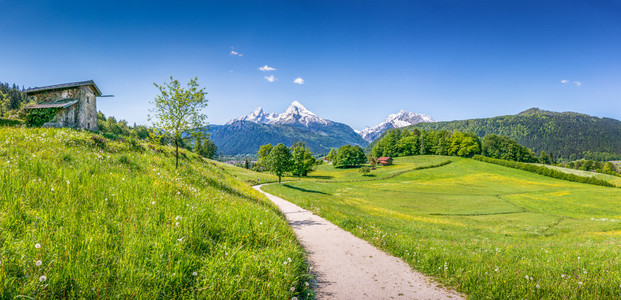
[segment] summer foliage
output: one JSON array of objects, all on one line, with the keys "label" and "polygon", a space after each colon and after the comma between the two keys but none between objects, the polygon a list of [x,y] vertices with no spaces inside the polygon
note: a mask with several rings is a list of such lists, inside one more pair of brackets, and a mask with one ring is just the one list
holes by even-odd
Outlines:
[{"label": "summer foliage", "polygon": [[452,155],[466,157],[470,157],[481,152],[481,142],[477,136],[470,133],[442,131],[421,131],[415,128],[414,130],[410,131],[406,129],[393,129],[375,144],[371,151],[372,157],[379,157],[386,156],[390,157],[433,154],[442,155]]},{"label": "summer foliage", "polygon": [[[414,268],[436,278],[476,299],[621,299],[621,257],[618,253],[621,229],[620,210],[621,189],[604,187],[560,180],[528,172],[466,158],[427,155],[395,158],[395,166],[384,167],[377,170],[419,169],[381,180],[364,180],[357,183],[347,179],[362,178],[356,169],[321,168],[321,181],[304,181],[263,187],[266,191],[282,197],[316,213],[378,247],[403,259]],[[436,164],[449,158],[453,162],[433,168],[419,168]],[[334,180],[325,180],[331,173]]]},{"label": "summer foliage", "polygon": [[[271,202],[229,173],[230,168],[205,159],[183,149],[179,150],[183,164],[175,168],[175,149],[141,142],[133,144],[128,141],[113,141],[91,133],[67,129],[20,128],[0,127],[0,257],[0,299],[116,298],[123,299],[286,299],[306,297],[306,270],[303,251],[285,220]],[[251,171],[239,169],[234,175],[244,179],[269,180],[265,174],[253,175]]]},{"label": "summer foliage", "polygon": [[259,158],[258,164],[258,168],[262,168],[278,176],[278,181],[280,184],[282,176],[286,173],[290,173],[294,176],[307,176],[308,173],[313,171],[319,161],[314,158],[312,153],[308,147],[307,148],[303,142],[297,142],[292,145],[291,149],[280,143],[274,147],[270,144],[268,144],[261,146],[257,154]]},{"label": "summer foliage", "polygon": [[184,134],[190,134],[198,139],[202,137],[204,131],[200,130],[195,130],[206,126],[206,116],[201,112],[207,105],[204,89],[199,89],[199,85],[196,78],[190,79],[187,85],[187,89],[181,87],[180,83],[171,76],[169,82],[162,85],[153,84],[159,89],[160,93],[152,103],[155,107],[150,112],[154,115],[149,115],[149,119],[154,121],[153,124],[155,128],[170,132],[174,142],[176,150],[176,167],[178,167],[179,155],[179,147]]}]

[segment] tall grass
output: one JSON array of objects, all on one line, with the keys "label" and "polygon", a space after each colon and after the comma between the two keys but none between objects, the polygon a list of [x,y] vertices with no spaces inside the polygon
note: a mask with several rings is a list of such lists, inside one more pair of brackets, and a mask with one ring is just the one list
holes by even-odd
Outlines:
[{"label": "tall grass", "polygon": [[303,252],[283,217],[270,202],[219,166],[187,152],[179,169],[175,171],[173,154],[170,148],[143,144],[115,142],[88,133],[66,129],[33,129],[0,127],[0,298],[30,297],[40,299],[63,298],[111,298],[132,299],[175,298],[244,299],[307,297],[311,291],[305,290],[307,278]]}]

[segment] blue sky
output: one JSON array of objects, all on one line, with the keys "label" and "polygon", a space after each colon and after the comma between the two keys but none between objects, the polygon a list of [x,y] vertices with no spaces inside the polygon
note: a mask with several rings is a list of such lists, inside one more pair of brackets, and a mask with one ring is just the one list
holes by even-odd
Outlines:
[{"label": "blue sky", "polygon": [[[374,1],[130,1],[0,1],[3,11],[0,21],[3,42],[0,46],[0,81],[30,87],[93,79],[105,94],[115,94],[115,98],[99,98],[98,107],[104,114],[146,125],[149,103],[158,93],[152,82],[164,83],[171,75],[184,82],[195,76],[208,93],[209,105],[205,111],[211,124],[219,124],[248,113],[259,105],[269,112],[282,112],[295,99],[322,117],[347,124],[356,129],[379,123],[389,114],[402,109],[427,114],[438,120],[451,120],[514,114],[531,107],[560,111],[574,111],[621,120],[621,1],[498,1],[494,0]],[[259,68],[266,65],[276,70],[263,72]],[[303,84],[294,83],[295,78],[303,78]]]}]

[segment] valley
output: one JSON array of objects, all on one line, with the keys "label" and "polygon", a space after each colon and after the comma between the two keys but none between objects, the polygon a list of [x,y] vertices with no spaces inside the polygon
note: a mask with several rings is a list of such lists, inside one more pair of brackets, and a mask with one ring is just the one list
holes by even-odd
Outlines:
[{"label": "valley", "polygon": [[312,211],[378,247],[403,259],[415,269],[437,278],[474,298],[616,298],[620,296],[621,272],[617,253],[618,235],[621,230],[621,189],[595,186],[558,180],[531,173],[464,158],[433,156],[395,158],[395,166],[379,167],[376,172],[385,174],[449,159],[451,163],[440,167],[411,171],[383,180],[350,182],[361,178],[355,169],[337,170],[322,167],[310,179],[278,185],[267,185],[263,189]]}]

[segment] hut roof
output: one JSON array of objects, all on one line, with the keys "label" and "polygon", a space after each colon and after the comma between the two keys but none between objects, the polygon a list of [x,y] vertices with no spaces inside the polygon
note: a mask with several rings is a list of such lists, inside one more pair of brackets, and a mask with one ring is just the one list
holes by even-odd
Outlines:
[{"label": "hut roof", "polygon": [[36,104],[26,107],[26,109],[47,108],[65,108],[75,104],[79,101],[75,99],[64,99],[58,101]]},{"label": "hut roof", "polygon": [[62,89],[84,86],[91,86],[95,92],[96,97],[97,96],[101,96],[102,94],[100,90],[94,82],[93,80],[87,80],[89,81],[85,81],[68,83],[59,84],[47,86],[31,88],[24,90],[23,92],[27,94],[35,93],[49,90]]}]

